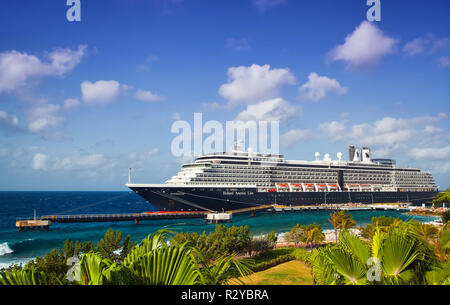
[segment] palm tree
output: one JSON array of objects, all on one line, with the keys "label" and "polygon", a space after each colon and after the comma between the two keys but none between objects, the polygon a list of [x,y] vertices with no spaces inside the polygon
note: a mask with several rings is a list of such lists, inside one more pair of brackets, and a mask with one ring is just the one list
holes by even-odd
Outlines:
[{"label": "palm tree", "polygon": [[305,243],[312,247],[316,244],[322,242],[324,242],[323,241],[325,237],[322,231],[319,226],[314,226],[314,227],[307,229],[304,234],[304,239]]},{"label": "palm tree", "polygon": [[414,226],[416,231],[416,232],[427,240],[431,242],[435,240],[439,237],[439,228],[431,224],[418,223]]},{"label": "palm tree", "polygon": [[333,226],[335,233],[335,239],[337,243],[338,241],[338,230],[344,229],[348,229],[356,225],[356,223],[353,219],[351,214],[347,214],[344,210],[340,210],[335,212],[331,214],[329,220],[330,222]]},{"label": "palm tree", "polygon": [[227,284],[230,278],[234,278],[243,284],[239,277],[246,276],[252,273],[251,266],[253,265],[253,261],[248,259],[237,259],[236,254],[228,255],[224,255],[219,257],[212,262],[208,262],[206,258],[201,253],[197,251],[198,262],[201,266],[201,283],[204,285],[218,285]]},{"label": "palm tree", "polygon": [[440,232],[439,236],[439,240],[436,244],[436,251],[438,255],[441,260],[448,260],[450,257],[450,230],[446,229],[445,229]]},{"label": "palm tree", "polygon": [[47,285],[48,281],[46,276],[44,272],[35,272],[33,269],[29,270],[22,269],[24,270],[18,270],[3,272],[5,273],[0,273],[0,285]]},{"label": "palm tree", "polygon": [[[342,231],[339,241],[336,245],[330,245],[314,250],[310,260],[315,281],[319,284],[414,284],[427,283],[426,275],[432,271],[436,271],[439,264],[430,245],[420,236],[405,225],[386,232],[377,229],[370,243],[366,243],[346,230]],[[449,273],[441,277],[447,279]]]},{"label": "palm tree", "polygon": [[438,193],[432,201],[433,204],[438,203],[450,203],[450,189],[448,189],[442,192]]},{"label": "palm tree", "polygon": [[236,259],[235,255],[223,256],[210,264],[199,251],[184,244],[167,245],[166,238],[170,232],[165,230],[161,230],[143,240],[140,245],[132,250],[124,260],[123,264],[119,265],[101,257],[98,253],[88,255],[84,255],[80,263],[81,284],[134,284],[157,285],[184,285],[207,284],[211,285],[222,284],[233,274],[245,276],[251,272],[249,262]]}]

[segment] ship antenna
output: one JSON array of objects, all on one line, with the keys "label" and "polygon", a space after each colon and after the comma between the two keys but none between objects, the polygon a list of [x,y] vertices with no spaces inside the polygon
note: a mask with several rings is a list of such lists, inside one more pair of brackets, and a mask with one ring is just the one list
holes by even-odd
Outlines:
[{"label": "ship antenna", "polygon": [[128,184],[131,184],[131,172],[132,168],[129,168],[128,179]]}]

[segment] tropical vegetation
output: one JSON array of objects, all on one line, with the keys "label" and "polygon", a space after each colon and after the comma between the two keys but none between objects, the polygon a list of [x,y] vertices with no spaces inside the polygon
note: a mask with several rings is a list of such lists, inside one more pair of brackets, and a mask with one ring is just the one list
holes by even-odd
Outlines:
[{"label": "tropical vegetation", "polygon": [[321,225],[313,223],[309,225],[301,225],[297,224],[296,226],[284,235],[284,239],[288,242],[292,242],[296,245],[303,243],[310,247],[312,247],[323,242],[325,238]]},{"label": "tropical vegetation", "polygon": [[[284,235],[284,239],[295,243],[295,247],[276,248],[277,237],[274,232],[256,237],[250,234],[249,227],[227,227],[219,224],[212,233],[178,233],[162,230],[150,235],[138,244],[131,241],[129,235],[123,240],[121,232],[110,229],[98,243],[65,241],[63,249],[54,249],[44,257],[39,257],[23,266],[14,266],[0,271],[0,285],[208,285],[247,283],[249,274],[259,273],[253,276],[250,282],[261,281],[276,277],[283,283],[291,282],[299,278],[305,279],[302,283],[312,282],[319,285],[387,285],[450,284],[450,232],[448,224],[439,227],[412,220],[405,222],[398,218],[386,217],[375,217],[365,226],[349,231],[356,225],[350,214],[343,212],[331,213],[329,220],[333,225],[337,243],[324,243],[325,237],[320,224],[297,225]],[[296,263],[282,265],[294,260],[301,261],[300,265]],[[296,268],[301,271],[299,277],[294,276]],[[307,270],[311,273],[309,277],[303,276]],[[269,283],[278,284],[277,280]]]},{"label": "tropical vegetation", "polygon": [[[122,251],[112,258],[101,252],[102,248],[97,246],[96,252],[83,253],[79,262],[67,272],[67,277],[63,279],[56,277],[53,284],[105,285],[127,285],[131,284],[152,285],[192,285],[196,284],[213,285],[224,284],[233,276],[245,276],[251,272],[251,261],[244,259],[237,259],[234,253],[217,257],[212,261],[204,257],[202,253],[185,243],[181,244],[174,243],[169,246],[167,239],[170,232],[162,230],[149,236],[130,250],[121,262],[112,260],[118,259],[125,249],[122,244]],[[16,269],[0,273],[0,284],[4,285],[27,284],[41,285],[50,284],[45,272],[38,271],[36,266],[31,264],[22,270]],[[114,248],[109,245],[106,249],[112,250]],[[106,244],[101,242],[101,246]]]},{"label": "tropical vegetation", "polygon": [[[316,284],[335,285],[351,284],[356,285],[365,285],[382,284],[387,285],[450,284],[450,266],[446,255],[449,249],[448,230],[443,230],[439,232],[432,230],[427,226],[416,222],[404,222],[394,219],[379,218],[373,220],[366,238],[362,239],[347,230],[341,230],[338,242],[313,250],[309,259],[312,269],[312,273]],[[382,225],[376,225],[372,231],[373,223]]]},{"label": "tropical vegetation", "polygon": [[447,203],[448,205],[450,202],[450,188],[442,192],[438,193],[432,201],[433,204]]},{"label": "tropical vegetation", "polygon": [[353,219],[351,214],[347,213],[343,210],[340,210],[335,212],[330,215],[329,221],[332,225],[334,229],[335,235],[335,239],[337,242],[338,238],[338,232],[343,229],[349,229],[355,226],[357,224],[356,223]]}]

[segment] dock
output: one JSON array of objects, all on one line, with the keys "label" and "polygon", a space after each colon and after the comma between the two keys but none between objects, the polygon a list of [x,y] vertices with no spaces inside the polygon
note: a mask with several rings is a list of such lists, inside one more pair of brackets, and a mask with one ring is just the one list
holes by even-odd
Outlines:
[{"label": "dock", "polygon": [[330,211],[337,211],[342,210],[351,212],[352,211],[362,211],[375,210],[396,211],[407,212],[411,211],[411,208],[402,204],[361,204],[357,205],[345,204],[329,204],[327,205],[324,204],[320,205],[295,206],[277,205],[273,205],[272,209],[268,209],[273,212],[284,212],[307,211],[317,211],[321,210]]},{"label": "dock", "polygon": [[369,205],[355,204],[340,204],[292,206],[288,205],[272,204],[270,205],[253,206],[246,208],[221,212],[201,211],[179,211],[167,212],[163,211],[155,212],[113,214],[89,214],[67,215],[46,215],[38,217],[28,218],[17,218],[16,225],[19,231],[37,229],[48,229],[52,223],[74,223],[107,222],[132,221],[138,225],[140,221],[196,218],[200,218],[209,223],[230,222],[233,215],[245,214],[250,213],[253,217],[257,211],[279,212],[283,213],[288,212],[315,211],[323,210],[328,211],[333,211],[342,210],[346,211],[383,210],[401,211],[407,212],[412,210],[404,204],[373,204]]},{"label": "dock", "polygon": [[42,229],[48,229],[51,223],[51,222],[47,220],[34,219],[30,219],[28,220],[17,220],[16,223],[16,227],[17,227],[19,231],[25,230]]}]

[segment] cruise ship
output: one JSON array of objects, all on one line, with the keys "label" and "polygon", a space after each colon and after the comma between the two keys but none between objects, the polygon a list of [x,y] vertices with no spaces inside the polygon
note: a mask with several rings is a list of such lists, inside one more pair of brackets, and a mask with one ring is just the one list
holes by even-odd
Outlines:
[{"label": "cruise ship", "polygon": [[254,153],[250,148],[244,152],[236,144],[232,152],[212,153],[201,155],[193,162],[182,165],[181,171],[163,184],[134,184],[129,180],[126,186],[145,199],[160,211],[227,211],[271,204],[286,205],[308,205],[354,203],[407,203],[416,205],[430,202],[438,190],[431,173],[415,168],[397,166],[394,159],[372,159],[370,148],[366,147],[361,149],[354,146],[349,146],[349,161],[342,161],[343,154],[339,152],[335,161],[327,153],[320,159],[320,153],[315,152],[315,160],[307,161],[285,160],[283,155]]}]

